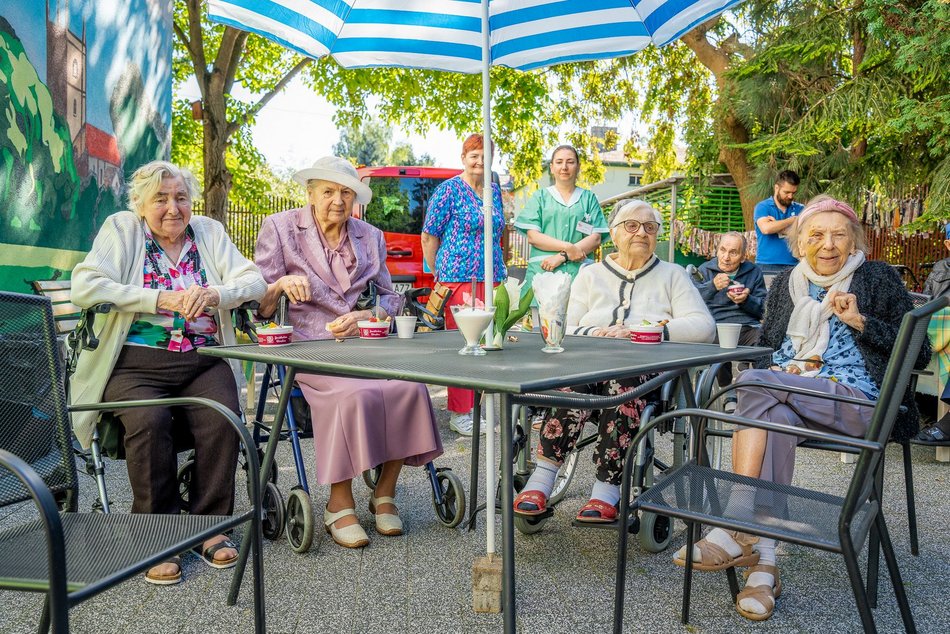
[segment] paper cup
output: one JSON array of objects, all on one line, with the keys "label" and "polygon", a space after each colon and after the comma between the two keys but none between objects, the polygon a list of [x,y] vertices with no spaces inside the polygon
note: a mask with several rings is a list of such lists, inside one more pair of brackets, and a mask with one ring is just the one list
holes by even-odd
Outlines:
[{"label": "paper cup", "polygon": [[737,348],[742,325],[740,324],[721,323],[717,325],[718,338],[720,347],[725,348]]},{"label": "paper cup", "polygon": [[258,342],[260,346],[280,346],[289,344],[292,340],[293,330],[293,326],[281,326],[283,327],[265,328],[261,328],[257,330]]},{"label": "paper cup", "polygon": [[357,322],[360,338],[367,339],[374,339],[385,338],[388,336],[390,328],[390,321],[373,322],[366,320],[362,320]]},{"label": "paper cup", "polygon": [[630,339],[632,343],[654,345],[662,343],[663,335],[663,326],[644,326],[632,326],[630,330]]},{"label": "paper cup", "polygon": [[397,335],[398,338],[409,339],[413,338],[417,319],[416,316],[395,316]]}]

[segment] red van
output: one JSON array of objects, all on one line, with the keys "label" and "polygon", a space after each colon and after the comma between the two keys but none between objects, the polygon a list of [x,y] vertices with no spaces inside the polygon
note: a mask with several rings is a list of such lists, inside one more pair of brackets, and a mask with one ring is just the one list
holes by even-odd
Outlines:
[{"label": "red van", "polygon": [[357,170],[362,181],[369,185],[374,195],[368,206],[356,205],[354,215],[384,231],[387,248],[387,267],[392,277],[395,290],[400,293],[414,287],[432,287],[433,277],[424,261],[420,236],[429,199],[436,188],[445,180],[461,173],[460,169],[415,166],[411,167],[362,167]]}]

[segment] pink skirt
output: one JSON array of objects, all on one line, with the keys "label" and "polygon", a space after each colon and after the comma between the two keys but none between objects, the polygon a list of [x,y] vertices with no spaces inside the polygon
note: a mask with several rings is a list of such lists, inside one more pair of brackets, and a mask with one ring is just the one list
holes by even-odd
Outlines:
[{"label": "pink skirt", "polygon": [[299,373],[296,379],[312,412],[317,481],[323,485],[351,479],[385,462],[402,459],[409,466],[421,466],[441,455],[443,450],[434,411],[425,385],[411,382],[333,377]]}]

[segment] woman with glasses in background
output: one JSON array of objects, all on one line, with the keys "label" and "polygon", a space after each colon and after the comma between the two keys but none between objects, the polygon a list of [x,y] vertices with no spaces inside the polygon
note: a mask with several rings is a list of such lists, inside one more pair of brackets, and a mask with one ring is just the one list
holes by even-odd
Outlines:
[{"label": "woman with glasses in background", "polygon": [[[662,230],[662,218],[659,212],[645,201],[626,199],[616,204],[608,222],[611,237],[617,249],[601,262],[581,269],[572,285],[567,314],[567,332],[582,335],[628,339],[631,327],[645,322],[664,326],[664,339],[681,342],[709,343],[715,337],[715,323],[704,302],[682,267],[660,260],[655,254],[658,236]],[[618,408],[596,412],[564,409],[552,410],[542,425],[536,469],[514,503],[514,513],[525,516],[539,515],[545,511],[558,469],[574,447],[587,421],[593,419],[599,423],[599,438],[593,457],[596,468],[596,479],[590,500],[579,512],[577,521],[595,523],[611,522],[616,519],[624,454],[638,427],[645,399],[637,399]],[[607,396],[635,389],[656,375],[642,376],[572,387],[570,391]]]}]

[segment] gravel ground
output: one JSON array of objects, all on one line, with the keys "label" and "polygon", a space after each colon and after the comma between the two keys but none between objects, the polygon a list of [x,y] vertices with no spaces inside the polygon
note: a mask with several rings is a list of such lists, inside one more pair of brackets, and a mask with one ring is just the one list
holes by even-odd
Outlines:
[{"label": "gravel ground", "polygon": [[[407,531],[400,537],[381,537],[370,530],[371,545],[359,551],[340,548],[320,529],[309,553],[295,554],[284,539],[264,543],[267,632],[500,632],[502,615],[472,613],[471,574],[473,559],[485,552],[484,515],[474,532],[443,527],[433,512],[430,487],[423,469],[407,469],[400,481],[398,500]],[[731,603],[724,574],[698,573],[694,576],[690,625],[679,623],[683,572],[669,561],[673,550],[685,541],[679,523],[669,551],[649,554],[632,541],[629,555],[624,630],[631,632],[859,632],[861,628],[841,557],[786,544],[778,548],[784,591],[771,621],[755,624],[737,615]],[[516,536],[519,632],[602,632],[611,628],[616,539],[614,532],[571,527],[571,518],[587,500],[594,473],[587,449],[567,496],[541,533]],[[236,607],[225,606],[229,574],[206,567],[193,555],[184,556],[184,584],[158,588],[135,578],[70,610],[73,633],[251,632],[253,624],[249,576]],[[950,526],[946,496],[950,465],[936,462],[933,449],[914,448],[915,483],[921,543],[920,557],[910,555],[903,478],[899,447],[890,447],[887,458],[885,510],[919,632],[947,632],[947,571],[950,567]],[[802,450],[799,454],[796,482],[839,493],[846,486],[853,467],[840,463],[837,454]],[[34,632],[42,603],[41,595],[0,592],[0,633]],[[451,468],[468,487],[472,443],[448,430],[444,389],[432,388],[446,452],[436,465]],[[903,629],[885,570],[875,617],[880,631],[893,632]],[[127,511],[131,503],[124,463],[107,464],[109,487],[117,513]],[[280,488],[285,497],[296,480],[289,444],[282,443],[278,457]],[[368,488],[356,484],[357,510],[364,527],[372,527]],[[33,518],[32,508],[22,506],[2,512],[0,529]],[[88,510],[95,494],[91,479],[81,476],[81,509]],[[317,518],[328,496],[328,487],[311,487]],[[312,441],[303,441],[303,454],[312,473]],[[669,454],[669,437],[659,437],[658,455]]]}]

